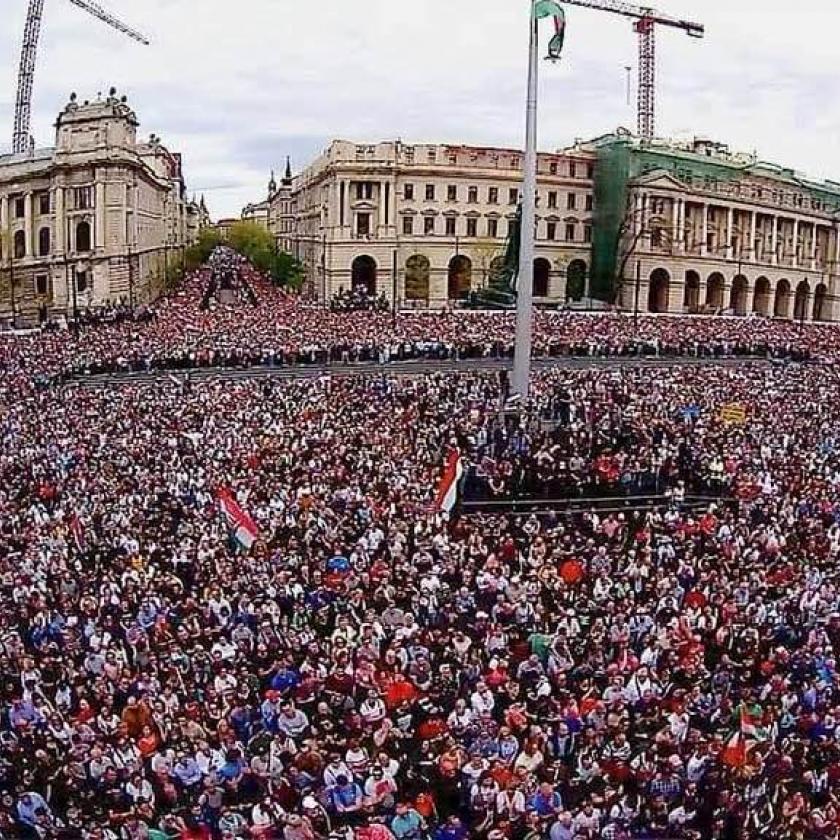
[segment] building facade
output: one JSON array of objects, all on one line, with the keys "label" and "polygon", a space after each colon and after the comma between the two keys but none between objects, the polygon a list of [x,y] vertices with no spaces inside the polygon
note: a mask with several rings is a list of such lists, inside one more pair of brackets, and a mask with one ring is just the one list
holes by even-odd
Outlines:
[{"label": "building facade", "polygon": [[[269,223],[280,248],[296,256],[304,266],[309,295],[327,301],[342,289],[362,286],[370,295],[383,296],[404,307],[441,307],[466,298],[471,291],[487,285],[495,271],[500,271],[510,226],[516,222],[521,183],[522,155],[517,150],[441,145],[410,145],[397,141],[366,145],[336,140],[315,162],[294,179],[287,164],[286,176],[269,201]],[[537,239],[534,290],[538,300],[565,300],[567,277],[583,279],[587,273],[592,228],[594,155],[590,150],[575,149],[539,156]]]},{"label": "building facade", "polygon": [[[624,131],[553,153],[539,154],[534,294],[539,303],[561,303],[583,295],[628,310],[676,313],[756,314],[810,320],[840,320],[840,227],[840,184],[813,181],[793,171],[730,152],[725,146],[703,140],[682,144],[666,141],[643,142]],[[407,307],[442,307],[487,284],[499,267],[516,211],[522,176],[521,154],[516,150],[440,145],[411,145],[396,141],[369,145],[337,141],[295,178],[288,164],[279,188],[271,177],[267,223],[281,249],[295,255],[304,265],[308,294],[327,301],[340,289],[360,286]]]},{"label": "building facade", "polygon": [[645,144],[633,137],[612,135],[589,145],[597,157],[592,286],[595,295],[618,302],[623,308],[654,312],[758,315],[805,320],[838,320],[838,277],[840,184],[812,181],[797,172],[757,160],[754,156],[733,154],[723,145],[700,139],[684,145],[661,142]]},{"label": "building facade", "polygon": [[176,260],[192,234],[189,203],[186,199],[180,156],[167,150],[154,134],[146,143],[137,141],[138,119],[128,103],[113,92],[105,99],[79,104],[74,94],[56,121],[56,147],[0,158],[0,318],[18,324],[120,301],[136,305],[152,299],[161,290],[170,260]]}]

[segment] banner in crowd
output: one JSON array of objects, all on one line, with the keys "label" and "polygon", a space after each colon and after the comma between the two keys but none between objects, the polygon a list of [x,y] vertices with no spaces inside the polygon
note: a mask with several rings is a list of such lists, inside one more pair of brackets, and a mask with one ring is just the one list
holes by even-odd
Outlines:
[{"label": "banner in crowd", "polygon": [[229,489],[223,487],[216,490],[216,496],[220,509],[235,540],[246,550],[250,549],[259,536],[259,529],[251,517],[238,503]]},{"label": "banner in crowd", "polygon": [[746,407],[738,403],[730,403],[722,406],[719,417],[722,422],[734,425],[744,425],[746,422]]},{"label": "banner in crowd", "polygon": [[454,509],[458,496],[458,486],[463,473],[463,463],[460,454],[455,448],[449,451],[444,471],[439,484],[435,505],[437,510],[449,513]]}]

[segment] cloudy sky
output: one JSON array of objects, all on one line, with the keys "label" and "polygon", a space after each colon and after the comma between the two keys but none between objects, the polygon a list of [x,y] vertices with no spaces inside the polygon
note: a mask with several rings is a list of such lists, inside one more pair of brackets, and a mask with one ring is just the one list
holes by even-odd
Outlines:
[{"label": "cloudy sky", "polygon": [[[287,153],[301,167],[334,137],[364,141],[395,139],[518,146],[522,144],[528,0],[237,0],[101,0],[108,9],[149,36],[152,47],[137,45],[93,19],[66,0],[47,0],[34,98],[34,133],[40,146],[52,143],[52,122],[72,90],[87,99],[113,85],[129,96],[146,133],[157,132],[172,149],[183,152],[189,188],[206,196],[213,217],[238,214],[245,202],[263,199],[270,169],[281,169]],[[835,44],[840,25],[840,5],[829,0],[655,0],[662,11],[705,23],[707,39],[698,42],[675,30],[659,29],[658,133],[676,137],[709,136],[814,175],[840,180],[840,104]],[[637,42],[628,19],[569,6],[566,54],[560,66],[542,65],[540,146],[547,150],[624,125],[635,127],[635,105],[627,106],[625,66],[632,66],[634,100]],[[0,151],[6,151],[10,139],[19,48],[28,0],[2,0],[3,24],[0,28]]]}]

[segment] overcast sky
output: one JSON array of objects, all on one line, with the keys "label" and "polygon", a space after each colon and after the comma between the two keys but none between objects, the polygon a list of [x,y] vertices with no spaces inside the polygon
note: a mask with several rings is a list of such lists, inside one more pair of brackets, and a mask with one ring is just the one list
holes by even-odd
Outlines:
[{"label": "overcast sky", "polygon": [[[34,133],[39,145],[51,145],[54,119],[72,90],[85,100],[114,84],[138,112],[143,134],[158,133],[172,150],[183,152],[189,190],[205,194],[212,216],[237,215],[246,202],[263,199],[271,168],[281,170],[287,153],[298,169],[335,137],[364,141],[393,139],[519,146],[523,141],[528,0],[237,0],[101,0],[108,9],[148,35],[153,45],[145,48],[101,24],[66,0],[47,0],[34,96]],[[658,30],[658,134],[678,137],[709,136],[812,175],[840,180],[840,70],[835,59],[840,7],[830,0],[656,0],[659,10],[705,23],[708,37],[698,42],[675,30]],[[624,125],[635,128],[635,105],[627,106],[625,66],[632,66],[635,82],[637,43],[630,20],[569,5],[566,50],[561,65],[542,64],[540,147],[550,149]],[[0,151],[6,151],[10,140],[19,48],[28,0],[2,0],[0,103]]]}]

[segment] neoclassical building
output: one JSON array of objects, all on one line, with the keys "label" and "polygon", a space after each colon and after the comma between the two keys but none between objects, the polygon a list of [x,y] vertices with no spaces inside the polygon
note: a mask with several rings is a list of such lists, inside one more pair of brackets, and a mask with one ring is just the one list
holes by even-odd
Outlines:
[{"label": "neoclassical building", "polygon": [[[705,140],[644,142],[622,131],[539,156],[538,218],[534,292],[540,303],[564,302],[572,289],[628,311],[749,315],[840,321],[838,221],[840,217],[840,184],[814,181],[792,170],[730,152],[726,146]],[[340,288],[360,284],[405,306],[442,306],[487,283],[498,265],[518,202],[522,161],[517,150],[439,145],[412,145],[397,141],[368,145],[335,140],[323,154],[295,178],[288,165],[279,189],[272,178],[268,200],[268,224],[280,248],[296,255],[304,264],[309,292],[326,300]]]},{"label": "neoclassical building", "polygon": [[[405,307],[442,306],[468,296],[470,291],[486,285],[501,263],[511,223],[515,223],[521,183],[521,154],[517,150],[443,145],[412,145],[397,141],[367,145],[338,140],[294,179],[288,165],[280,187],[269,196],[269,225],[280,247],[302,260],[310,293],[324,301],[340,290],[360,285]],[[539,301],[564,300],[568,276],[583,284],[587,272],[592,231],[594,154],[588,150],[573,149],[539,155],[538,213],[534,292]]]},{"label": "neoclassical building", "polygon": [[137,140],[138,119],[129,105],[112,90],[108,97],[82,103],[73,95],[56,120],[56,146],[24,154],[0,156],[0,318],[26,324],[46,315],[66,313],[119,300],[139,304],[159,293],[168,265],[196,235],[207,212],[186,199],[180,156],[168,150],[154,134],[145,143]]},{"label": "neoclassical building", "polygon": [[592,260],[592,287],[594,295],[606,298],[613,295],[623,308],[650,312],[756,314],[807,320],[838,320],[838,211],[840,207],[840,184],[813,181],[795,171],[759,161],[753,156],[732,154],[725,146],[700,139],[684,145],[657,141],[649,145],[627,135],[613,135],[592,142],[589,147],[596,154],[595,219]]}]

